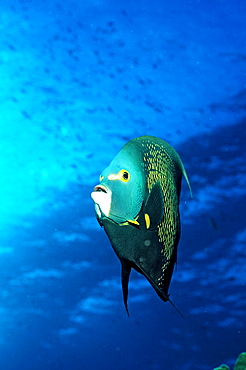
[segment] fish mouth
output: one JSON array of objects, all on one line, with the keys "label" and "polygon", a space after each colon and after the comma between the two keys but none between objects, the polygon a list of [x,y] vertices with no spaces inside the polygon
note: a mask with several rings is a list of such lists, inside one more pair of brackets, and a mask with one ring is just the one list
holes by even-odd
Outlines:
[{"label": "fish mouth", "polygon": [[93,192],[100,192],[107,193],[108,192],[106,187],[105,187],[102,185],[96,185],[93,190]]},{"label": "fish mouth", "polygon": [[99,184],[94,187],[92,194],[91,192],[91,196],[94,202],[95,206],[96,213],[99,220],[105,216],[108,217],[110,212],[111,202],[112,192],[106,187],[103,185]]}]

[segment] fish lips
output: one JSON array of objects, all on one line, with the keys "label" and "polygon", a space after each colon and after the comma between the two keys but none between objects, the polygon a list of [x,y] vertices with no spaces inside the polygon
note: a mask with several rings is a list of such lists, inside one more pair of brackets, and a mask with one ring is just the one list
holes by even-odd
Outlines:
[{"label": "fish lips", "polygon": [[91,196],[95,204],[95,210],[98,218],[100,219],[104,216],[108,217],[110,212],[111,205],[112,193],[107,187],[101,184],[95,186],[92,193],[91,192]]},{"label": "fish lips", "polygon": [[92,194],[95,192],[99,192],[108,193],[108,189],[104,186],[100,184],[98,185],[96,185],[93,190]]}]

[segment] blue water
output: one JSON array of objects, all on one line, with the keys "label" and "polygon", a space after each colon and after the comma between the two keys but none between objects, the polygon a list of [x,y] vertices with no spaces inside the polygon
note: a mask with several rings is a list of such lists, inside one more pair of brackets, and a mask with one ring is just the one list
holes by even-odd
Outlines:
[{"label": "blue water", "polygon": [[[224,362],[232,367],[239,353],[246,350],[246,258],[245,249],[246,167],[245,163],[246,131],[246,6],[243,0],[212,1],[156,0],[129,1],[97,0],[93,1],[5,0],[0,3],[0,164],[1,174],[0,229],[0,368],[8,370],[73,369],[210,370]],[[129,139],[145,134],[161,137],[175,147],[184,162],[193,190],[194,198],[190,199],[188,186],[183,182],[181,205],[182,234],[178,254],[178,263],[170,288],[171,299],[183,314],[183,319],[169,303],[162,302],[142,276],[132,272],[129,293],[130,318],[125,314],[120,283],[120,264],[104,232],[97,223],[90,194],[101,172]]]}]

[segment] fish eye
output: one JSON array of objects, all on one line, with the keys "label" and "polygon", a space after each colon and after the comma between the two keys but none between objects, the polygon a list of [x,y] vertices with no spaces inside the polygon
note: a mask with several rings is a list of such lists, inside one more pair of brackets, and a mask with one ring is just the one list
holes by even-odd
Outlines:
[{"label": "fish eye", "polygon": [[120,180],[124,182],[128,182],[130,179],[130,173],[126,170],[122,169],[119,173],[118,175],[119,175]]}]

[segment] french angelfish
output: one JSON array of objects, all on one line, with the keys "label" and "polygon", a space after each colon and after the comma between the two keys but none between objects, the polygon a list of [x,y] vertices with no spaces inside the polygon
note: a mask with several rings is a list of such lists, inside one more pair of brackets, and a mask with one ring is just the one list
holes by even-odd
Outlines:
[{"label": "french angelfish", "polygon": [[100,184],[95,187],[91,195],[94,202],[97,219],[101,227],[103,227],[122,266],[122,286],[124,303],[128,316],[128,286],[130,274],[132,268],[145,276],[160,298],[164,301],[168,301],[177,309],[169,298],[168,291],[173,271],[177,258],[177,248],[180,237],[179,199],[180,195],[182,174],[185,178],[191,191],[190,184],[185,169],[179,156],[172,146],[163,140],[152,136],[141,136],[126,143],[110,164],[102,173],[100,177]]}]

